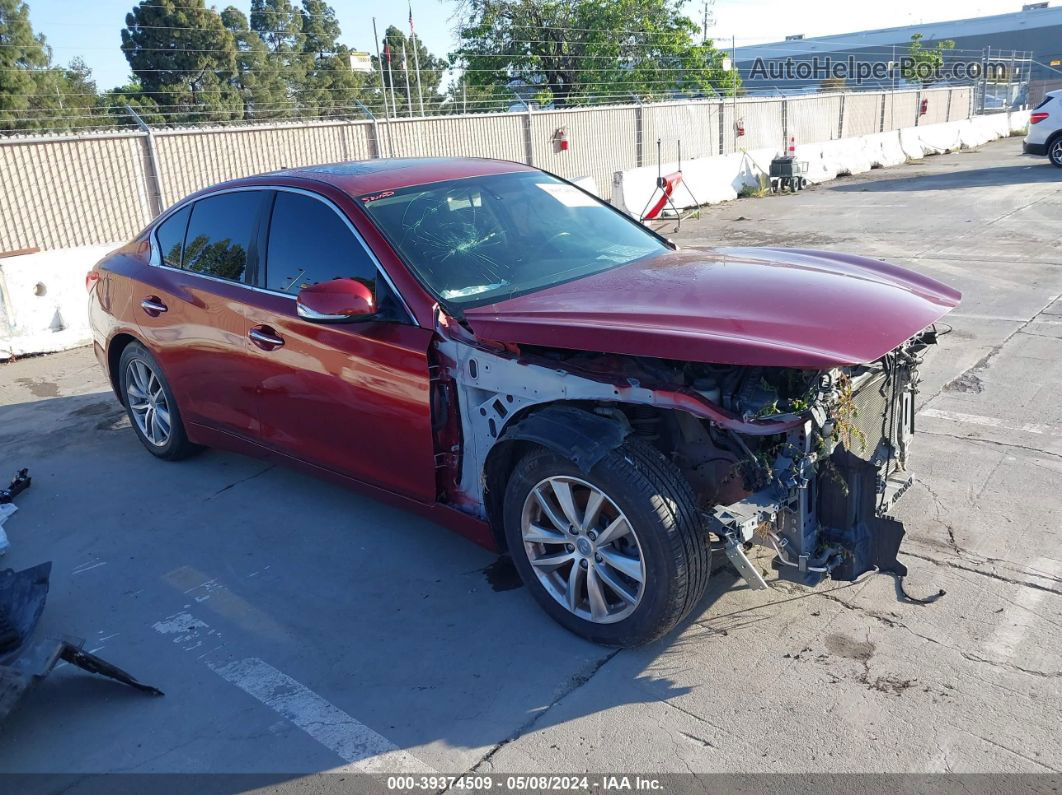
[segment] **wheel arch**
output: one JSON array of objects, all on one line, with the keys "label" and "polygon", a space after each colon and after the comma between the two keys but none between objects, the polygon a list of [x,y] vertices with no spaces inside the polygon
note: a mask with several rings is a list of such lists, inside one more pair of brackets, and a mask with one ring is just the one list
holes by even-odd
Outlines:
[{"label": "wheel arch", "polygon": [[120,332],[113,337],[108,344],[107,353],[108,375],[114,393],[124,407],[125,400],[121,389],[119,369],[122,354],[129,344],[135,342],[143,345],[143,342],[133,335],[126,332]]},{"label": "wheel arch", "polygon": [[529,407],[512,418],[488,453],[483,467],[484,507],[497,544],[504,551],[507,547],[502,521],[502,510],[506,485],[516,464],[529,448],[540,447],[548,449],[569,460],[586,472],[612,450],[619,447],[631,432],[630,426],[614,417],[595,413],[577,404],[558,402]]},{"label": "wheel arch", "polygon": [[1062,138],[1062,127],[1051,134],[1047,139],[1044,145],[1046,153],[1050,156],[1051,147]]}]

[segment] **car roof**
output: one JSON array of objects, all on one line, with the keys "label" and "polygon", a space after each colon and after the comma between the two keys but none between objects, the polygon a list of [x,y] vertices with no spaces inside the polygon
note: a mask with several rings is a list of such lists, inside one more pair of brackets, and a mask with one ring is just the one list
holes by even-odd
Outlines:
[{"label": "car roof", "polygon": [[[457,179],[506,173],[536,171],[531,167],[518,162],[480,158],[386,158],[306,166],[281,170],[247,178],[258,184],[270,177],[306,179],[329,184],[354,197],[377,192]],[[225,185],[232,186],[244,181],[236,180]]]}]

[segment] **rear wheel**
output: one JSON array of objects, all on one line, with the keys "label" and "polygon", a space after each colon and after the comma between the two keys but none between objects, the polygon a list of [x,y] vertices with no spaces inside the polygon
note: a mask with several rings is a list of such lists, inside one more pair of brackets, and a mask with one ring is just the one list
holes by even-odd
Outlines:
[{"label": "rear wheel", "polygon": [[1054,166],[1062,168],[1062,135],[1056,137],[1049,147],[1048,152],[1049,159]]},{"label": "rear wheel", "polygon": [[138,343],[130,343],[121,354],[119,368],[120,384],[127,414],[135,432],[146,449],[157,457],[168,460],[177,460],[188,456],[201,448],[188,441],[176,401],[158,363],[148,350]]},{"label": "rear wheel", "polygon": [[517,570],[536,600],[557,622],[586,639],[606,645],[636,647],[664,635],[688,614],[704,593],[710,568],[710,546],[707,532],[698,520],[692,491],[677,469],[654,448],[640,440],[630,439],[587,472],[548,450],[536,448],[517,464],[506,489],[504,511],[506,539]]}]

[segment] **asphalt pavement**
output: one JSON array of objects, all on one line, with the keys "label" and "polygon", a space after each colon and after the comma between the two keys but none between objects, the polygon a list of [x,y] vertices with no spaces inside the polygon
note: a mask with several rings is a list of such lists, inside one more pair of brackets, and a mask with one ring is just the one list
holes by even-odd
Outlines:
[{"label": "asphalt pavement", "polygon": [[617,651],[588,644],[553,624],[490,554],[425,520],[311,477],[232,454],[211,451],[177,465],[154,460],[141,448],[88,348],[0,365],[0,479],[28,466],[34,481],[5,527],[13,545],[0,565],[21,569],[48,559],[55,563],[42,631],[83,637],[88,648],[167,693],[156,699],[65,665],[34,689],[0,730],[0,772],[272,772],[289,775],[333,770],[551,772],[1059,772],[1062,768],[1062,551],[1062,170],[1021,154],[1018,138],[840,180],[794,195],[739,200],[663,228],[681,244],[767,245],[847,251],[889,259],[961,288],[964,303],[947,319],[954,329],[926,359],[912,466],[917,478],[896,512],[906,523],[907,589],[913,594],[948,593],[931,606],[903,601],[889,575],[810,588],[775,582],[769,591],[751,592],[721,557],[705,600],[682,630],[644,649]]}]

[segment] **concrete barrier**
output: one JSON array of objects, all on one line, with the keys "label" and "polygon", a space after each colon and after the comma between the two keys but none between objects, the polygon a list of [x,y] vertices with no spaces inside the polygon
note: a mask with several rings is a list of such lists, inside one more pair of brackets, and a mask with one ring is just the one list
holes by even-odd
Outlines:
[{"label": "concrete barrier", "polygon": [[87,297],[85,289],[85,275],[100,258],[121,244],[114,244],[48,251],[0,259],[0,361],[23,355],[59,351],[89,343],[91,338],[87,315]]},{"label": "concrete barrier", "polygon": [[[807,180],[814,185],[842,176],[863,173],[875,167],[889,167],[933,154],[980,146],[988,141],[1023,131],[1028,123],[1028,111],[996,114],[955,122],[947,122],[818,143],[796,145],[796,158],[808,162]],[[683,185],[676,189],[673,199],[679,210],[736,199],[744,186],[757,187],[769,173],[770,160],[779,153],[767,148],[742,153],[690,160],[683,163]],[[657,173],[667,174],[677,169],[677,163],[667,163],[660,169],[654,166],[614,172],[612,204],[638,218],[652,199],[655,203]]]},{"label": "concrete barrier", "polygon": [[887,167],[903,164],[907,158],[901,145],[899,133],[894,131],[880,133],[863,136],[864,146],[872,168]]}]

